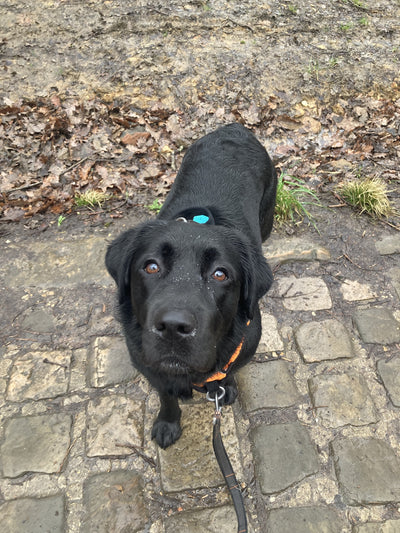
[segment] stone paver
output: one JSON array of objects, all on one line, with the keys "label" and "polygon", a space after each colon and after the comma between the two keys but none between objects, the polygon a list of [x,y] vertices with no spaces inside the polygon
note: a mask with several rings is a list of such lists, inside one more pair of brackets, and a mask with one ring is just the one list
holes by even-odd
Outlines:
[{"label": "stone paver", "polygon": [[71,358],[71,353],[58,351],[52,352],[45,352],[38,351],[34,352],[28,352],[16,360],[12,368],[7,393],[7,399],[11,401],[20,401],[24,399],[31,399],[36,400],[49,398],[53,398],[66,393],[68,389]]},{"label": "stone paver", "polygon": [[358,438],[354,439],[337,439],[331,444],[335,463],[335,468],[345,501],[351,505],[364,504],[379,504],[400,501],[400,459],[386,442],[372,438],[363,439]]},{"label": "stone paver", "polygon": [[[162,487],[167,492],[172,492],[209,487],[217,487],[223,485],[224,481],[213,452],[211,439],[213,410],[202,404],[197,405],[183,405],[181,422],[183,431],[180,439],[172,446],[164,450],[158,449],[160,463]],[[225,409],[222,424],[222,433],[225,447],[229,452],[231,462],[235,469],[238,480],[242,479],[243,475],[238,455],[239,445],[232,413],[229,409]],[[179,463],[180,469],[176,468]]]},{"label": "stone paver", "polygon": [[87,453],[89,457],[102,456],[114,456],[123,455],[132,451],[130,446],[141,448],[143,444],[143,428],[144,406],[143,402],[138,402],[121,395],[115,396],[104,397],[89,403],[87,410],[87,433],[86,437],[87,447]]},{"label": "stone paver", "polygon": [[245,410],[250,412],[259,409],[288,407],[294,405],[299,399],[299,394],[287,366],[287,362],[279,360],[256,364],[249,364],[240,371],[236,379],[240,389],[240,398]]},{"label": "stone paver", "polygon": [[[9,243],[0,256],[0,273],[4,312],[0,317],[0,330],[12,333],[0,350],[0,530],[9,533],[129,533],[156,533],[236,531],[236,517],[212,448],[213,405],[197,392],[191,402],[182,403],[182,439],[166,450],[160,450],[151,440],[151,426],[159,407],[157,395],[132,366],[120,328],[113,317],[115,292],[103,264],[106,234],[56,234],[51,241]],[[400,341],[400,272],[394,255],[379,255],[372,245],[371,264],[379,264],[385,274],[376,279],[347,260],[342,263],[337,248],[331,255],[323,244],[308,238],[274,236],[271,246],[264,247],[266,256],[276,268],[274,287],[261,306],[263,330],[255,360],[238,372],[239,399],[233,407],[223,407],[222,430],[227,451],[242,489],[252,533],[344,533],[400,533],[397,511],[400,503],[400,439],[398,428],[400,401],[400,360],[397,347]]]},{"label": "stone paver", "polygon": [[252,430],[252,439],[254,443],[254,452],[256,463],[256,470],[263,494],[271,494],[279,492],[309,476],[317,472],[319,468],[318,457],[307,430],[298,423],[289,423],[291,424],[262,425]]},{"label": "stone paver", "polygon": [[28,498],[14,500],[7,502],[0,506],[1,522],[1,529],[2,533],[63,533],[65,522],[64,517],[65,513],[64,508],[64,498],[61,494],[49,497],[40,499]]},{"label": "stone paver", "polygon": [[4,476],[13,478],[27,472],[57,473],[61,471],[67,456],[70,443],[70,435],[72,420],[71,416],[63,414],[56,414],[52,415],[43,415],[28,417],[20,417],[9,420],[6,425],[4,442],[1,447],[2,465]]},{"label": "stone paver", "polygon": [[93,342],[90,349],[89,362],[89,377],[90,385],[94,387],[103,387],[110,385],[132,380],[137,376],[138,372],[132,365],[124,338],[120,337],[97,337]]},{"label": "stone paver", "polygon": [[341,289],[342,296],[345,301],[358,301],[374,299],[377,296],[371,287],[367,284],[361,283],[356,280],[344,280]]},{"label": "stone paver", "polygon": [[277,283],[278,287],[277,289],[278,295],[282,298],[283,304],[286,309],[294,311],[305,310],[314,311],[327,309],[331,309],[332,303],[328,288],[324,281],[320,278],[314,277],[307,277],[297,278],[293,276],[279,279]]},{"label": "stone paver", "polygon": [[4,264],[8,264],[3,273],[6,285],[10,287],[28,286],[37,287],[60,287],[71,286],[86,282],[94,282],[103,283],[109,286],[112,282],[106,271],[104,264],[104,257],[106,249],[105,239],[101,237],[84,236],[73,240],[56,240],[49,244],[45,242],[36,243],[32,245],[10,244],[7,250],[3,252],[3,258],[7,260],[7,255],[13,251],[14,247],[18,247],[18,258]]},{"label": "stone paver", "polygon": [[277,240],[270,239],[263,247],[265,256],[270,264],[274,266],[278,264],[282,264],[295,261],[305,262],[316,261],[328,261],[331,257],[329,250],[323,246],[303,239],[294,237],[290,240],[281,239]]},{"label": "stone paver", "polygon": [[395,235],[390,235],[376,241],[375,245],[377,250],[381,255],[385,255],[398,254],[400,253],[400,234],[393,234]]},{"label": "stone paver", "polygon": [[276,318],[272,315],[266,313],[262,313],[261,317],[262,321],[262,335],[257,349],[257,353],[261,353],[270,352],[280,351],[284,350],[284,345],[281,337],[279,333],[277,322]]},{"label": "stone paver", "polygon": [[234,508],[229,506],[226,506],[214,509],[206,509],[198,511],[186,513],[180,513],[166,519],[165,524],[165,533],[175,533],[179,531],[191,533],[231,533],[237,530],[237,525]]},{"label": "stone paver", "polygon": [[308,322],[301,324],[295,333],[295,338],[300,352],[305,362],[310,363],[327,360],[333,360],[343,358],[350,358],[354,356],[354,348],[349,334],[345,327],[337,319],[329,319],[319,322]]},{"label": "stone paver", "polygon": [[391,269],[390,269],[388,273],[391,280],[391,283],[394,288],[397,295],[400,299],[400,267],[395,267]]},{"label": "stone paver", "polygon": [[385,387],[393,404],[397,407],[400,407],[400,357],[396,357],[388,361],[384,361],[382,360],[378,362],[377,367],[379,373],[383,381]]},{"label": "stone paver", "polygon": [[343,530],[343,521],[333,509],[326,507],[301,507],[274,509],[269,512],[266,525],[268,533],[341,533]]},{"label": "stone paver", "polygon": [[320,375],[310,379],[309,384],[312,402],[319,418],[324,426],[335,428],[349,424],[356,426],[367,425],[378,421],[378,417],[365,380],[362,376],[353,374],[343,374],[339,375]]},{"label": "stone paver", "polygon": [[354,320],[362,339],[365,343],[386,344],[390,344],[400,342],[400,323],[389,309],[383,308],[371,308],[367,309],[358,309],[354,316]]},{"label": "stone paver", "polygon": [[125,471],[113,471],[115,472],[97,474],[90,477],[85,481],[83,494],[85,511],[81,533],[109,533],[142,532],[149,517],[143,492],[144,486],[141,476],[135,472]]},{"label": "stone paver", "polygon": [[369,523],[358,525],[354,527],[354,533],[400,533],[400,520],[388,520],[383,523]]}]

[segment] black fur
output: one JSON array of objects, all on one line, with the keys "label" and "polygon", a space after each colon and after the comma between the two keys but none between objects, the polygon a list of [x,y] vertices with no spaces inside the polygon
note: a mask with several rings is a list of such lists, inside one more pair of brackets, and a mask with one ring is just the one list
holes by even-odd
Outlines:
[{"label": "black fur", "polygon": [[[232,124],[221,128],[194,143],[186,154],[174,184],[157,218],[124,233],[111,243],[106,254],[106,266],[117,284],[120,315],[129,351],[134,365],[160,393],[161,408],[153,427],[153,437],[164,449],[180,437],[180,411],[177,398],[191,398],[193,384],[203,383],[206,378],[225,365],[244,336],[244,343],[239,357],[232,367],[233,372],[248,362],[255,352],[261,333],[261,323],[258,301],[268,290],[272,282],[272,273],[261,252],[261,243],[271,233],[276,192],[276,173],[267,152],[250,131],[238,124]],[[223,382],[228,391],[224,403],[233,403],[237,393],[231,373]],[[178,217],[192,218],[199,213],[208,216],[207,224],[177,221]]]}]

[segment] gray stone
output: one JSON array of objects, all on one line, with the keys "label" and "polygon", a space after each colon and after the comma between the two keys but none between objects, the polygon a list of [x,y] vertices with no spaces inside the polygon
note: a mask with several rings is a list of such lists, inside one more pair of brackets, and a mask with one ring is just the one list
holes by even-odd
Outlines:
[{"label": "gray stone", "polygon": [[269,533],[342,533],[344,525],[342,521],[333,509],[326,507],[318,507],[301,507],[274,509],[269,512],[266,524],[266,528]]},{"label": "gray stone", "polygon": [[102,387],[127,381],[133,380],[138,374],[137,370],[133,367],[124,338],[120,337],[97,337],[93,342],[90,349],[89,362],[89,378],[91,387]]},{"label": "gray stone", "polygon": [[278,330],[276,318],[272,315],[265,313],[261,313],[262,327],[262,333],[259,345],[256,352],[259,353],[271,352],[284,350],[284,345],[281,338]]},{"label": "gray stone", "polygon": [[62,495],[57,495],[39,499],[31,498],[19,499],[7,502],[0,507],[1,521],[1,531],[4,533],[64,533],[64,499]]},{"label": "gray stone", "polygon": [[52,314],[46,309],[35,309],[28,312],[22,321],[22,328],[29,331],[33,331],[39,333],[49,333],[55,331],[56,327],[54,318]]},{"label": "gray stone", "polygon": [[313,277],[306,277],[298,278],[292,276],[279,279],[277,283],[277,293],[282,299],[284,307],[289,310],[298,311],[313,311],[329,309],[332,307],[332,304],[328,289],[325,283],[321,278]]},{"label": "gray stone", "polygon": [[[104,266],[104,259],[107,243],[103,237],[85,236],[71,240],[54,240],[50,243],[45,242],[35,242],[12,244],[3,252],[5,285],[11,287],[29,286],[42,287],[67,287],[86,282],[109,285],[113,283]],[[9,254],[11,261],[6,261]]]},{"label": "gray stone", "polygon": [[400,323],[395,318],[393,314],[389,309],[383,308],[371,308],[367,309],[361,309],[357,310],[354,316],[354,321],[359,331],[362,340],[366,343],[372,343],[385,345],[400,342]]},{"label": "gray stone", "polygon": [[379,373],[383,381],[385,387],[393,404],[397,407],[400,407],[400,357],[396,357],[388,361],[382,360],[378,362],[377,367]]},{"label": "gray stone", "polygon": [[319,468],[317,454],[307,431],[301,424],[297,423],[258,426],[252,432],[252,438],[254,445],[255,467],[260,482],[262,493],[269,494],[279,492],[317,472]]},{"label": "gray stone", "polygon": [[14,362],[11,373],[7,393],[7,399],[11,401],[18,401],[26,399],[31,399],[36,400],[41,399],[52,398],[66,393],[68,389],[71,359],[71,352],[55,351],[48,352],[40,351],[29,352],[20,357]]},{"label": "gray stone", "polygon": [[340,375],[319,375],[309,380],[309,386],[312,402],[319,418],[325,427],[335,428],[349,424],[356,426],[360,426],[377,422],[378,419],[374,405],[364,378],[360,375],[350,374],[342,374]]},{"label": "gray stone", "polygon": [[378,504],[400,501],[400,460],[389,445],[385,442],[373,438],[337,439],[331,444],[332,448],[336,473],[345,502],[351,505]]},{"label": "gray stone", "polygon": [[179,513],[170,517],[165,520],[165,533],[187,532],[190,533],[231,533],[237,529],[237,523],[234,508],[229,506],[224,507]]},{"label": "gray stone", "polygon": [[[225,484],[214,454],[212,446],[212,430],[213,404],[199,404],[182,406],[182,435],[176,443],[165,450],[158,448],[162,486],[166,492],[176,492],[182,490],[216,487]],[[239,481],[243,476],[239,455],[239,447],[232,410],[224,407],[221,428],[224,444]]]},{"label": "gray stone", "polygon": [[389,255],[397,253],[400,253],[400,234],[395,234],[383,238],[383,239],[376,241],[375,244],[377,250],[379,254],[384,255]]},{"label": "gray stone", "polygon": [[390,278],[391,278],[391,282],[396,292],[398,297],[400,298],[400,267],[395,267],[391,269],[390,269],[388,273]]},{"label": "gray stone", "polygon": [[350,358],[354,356],[354,348],[349,334],[346,328],[336,319],[329,319],[319,322],[310,322],[300,325],[295,334],[295,338],[300,352],[305,362],[309,363],[342,358]]},{"label": "gray stone", "polygon": [[129,533],[142,532],[149,517],[144,498],[142,477],[134,471],[116,471],[108,473],[96,474],[87,479],[84,484],[83,498],[85,511],[82,524],[81,533]]},{"label": "gray stone", "polygon": [[355,526],[353,530],[356,533],[400,533],[400,520],[388,520],[382,523],[372,522],[359,525]]},{"label": "gray stone", "polygon": [[262,363],[256,363],[245,366],[236,376],[240,391],[240,398],[245,410],[250,412],[258,409],[269,408],[279,408],[293,406],[299,399],[299,394],[297,390],[292,377],[289,372],[287,365],[284,361],[278,360]]},{"label": "gray stone", "polygon": [[72,421],[71,416],[63,414],[55,414],[51,415],[43,415],[10,419],[6,424],[5,437],[1,449],[2,464],[4,476],[13,478],[27,472],[56,473],[60,472],[67,458],[70,441],[70,434]]},{"label": "gray stone", "polygon": [[90,402],[87,409],[87,432],[86,436],[87,454],[89,457],[104,456],[118,456],[127,455],[132,453],[132,447],[137,448],[142,447],[143,443],[144,403],[141,401],[136,401],[125,396],[114,395],[101,398]]},{"label": "gray stone", "polygon": [[329,250],[315,243],[310,242],[294,237],[287,239],[280,238],[276,241],[270,239],[267,244],[263,246],[263,252],[269,263],[273,266],[289,262],[296,262],[323,261],[327,261],[331,258]]},{"label": "gray stone", "polygon": [[376,298],[377,296],[373,291],[369,285],[360,283],[356,280],[344,280],[340,290],[345,301],[357,301],[368,300]]}]

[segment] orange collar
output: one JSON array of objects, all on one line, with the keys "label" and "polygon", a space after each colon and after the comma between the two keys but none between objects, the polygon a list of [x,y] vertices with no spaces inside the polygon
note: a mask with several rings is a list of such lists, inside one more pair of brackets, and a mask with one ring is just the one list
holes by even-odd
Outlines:
[{"label": "orange collar", "polygon": [[[221,381],[226,378],[228,372],[231,365],[235,362],[239,355],[242,349],[245,337],[243,336],[239,344],[232,355],[228,362],[224,366],[221,371],[217,371],[206,379],[205,381],[200,384],[192,384],[196,387],[201,388],[207,383],[217,381]],[[247,320],[246,326],[250,325],[250,320]]]}]

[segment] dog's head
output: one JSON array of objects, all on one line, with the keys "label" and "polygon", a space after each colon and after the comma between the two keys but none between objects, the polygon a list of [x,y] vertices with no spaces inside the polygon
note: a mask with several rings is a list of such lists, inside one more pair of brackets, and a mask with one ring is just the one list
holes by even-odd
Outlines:
[{"label": "dog's head", "polygon": [[155,220],[144,224],[121,235],[109,246],[106,257],[106,266],[117,284],[120,306],[130,309],[141,329],[144,364],[152,369],[171,375],[189,374],[196,375],[207,373],[215,367],[219,347],[224,338],[233,328],[234,321],[251,319],[261,296],[268,290],[272,282],[272,273],[262,254],[240,233],[230,228],[189,223]]}]

